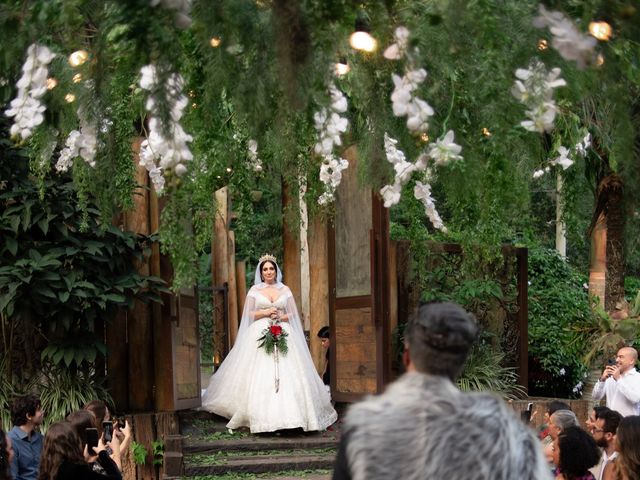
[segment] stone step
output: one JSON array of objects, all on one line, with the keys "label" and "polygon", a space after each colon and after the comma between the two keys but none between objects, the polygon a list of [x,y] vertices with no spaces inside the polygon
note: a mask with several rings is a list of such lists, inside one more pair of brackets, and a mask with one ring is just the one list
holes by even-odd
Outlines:
[{"label": "stone step", "polygon": [[215,463],[196,465],[186,462],[184,473],[184,477],[219,475],[233,473],[253,473],[257,474],[298,471],[331,470],[335,459],[335,451],[322,454],[308,454],[304,452],[300,454],[285,454],[242,456],[217,456],[211,460]]}]

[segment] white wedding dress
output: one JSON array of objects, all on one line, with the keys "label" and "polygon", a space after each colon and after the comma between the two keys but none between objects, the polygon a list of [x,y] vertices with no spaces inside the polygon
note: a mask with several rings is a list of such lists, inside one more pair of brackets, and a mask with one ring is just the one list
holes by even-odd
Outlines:
[{"label": "white wedding dress", "polygon": [[[278,281],[277,287],[280,294],[273,302],[261,292],[267,285],[261,282],[253,286],[247,294],[242,321],[235,344],[219,368],[211,378],[209,386],[203,394],[202,405],[204,409],[228,418],[227,428],[248,427],[252,433],[269,432],[282,429],[301,428],[306,431],[324,430],[337,420],[337,414],[331,404],[329,395],[313,364],[306,342],[293,297],[289,288]],[[253,321],[254,311],[274,307],[287,314],[289,321],[280,323],[288,334],[287,341],[288,351],[286,355],[279,353],[277,363],[274,354],[268,354],[259,345],[258,339],[269,324],[267,317]]]}]

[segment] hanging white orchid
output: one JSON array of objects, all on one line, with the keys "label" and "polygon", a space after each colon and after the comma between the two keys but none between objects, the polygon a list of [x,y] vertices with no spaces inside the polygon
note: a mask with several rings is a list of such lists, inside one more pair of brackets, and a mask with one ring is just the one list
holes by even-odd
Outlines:
[{"label": "hanging white orchid", "polygon": [[431,185],[417,181],[414,190],[414,194],[415,198],[421,201],[425,208],[425,212],[434,227],[435,228],[446,233],[447,229],[443,223],[441,218],[435,207],[435,202],[431,195]]},{"label": "hanging white orchid", "polygon": [[463,158],[459,155],[462,149],[462,147],[454,142],[454,134],[453,130],[449,130],[442,139],[438,139],[435,143],[431,145],[428,154],[430,158],[434,161],[435,165],[440,166],[446,165],[452,161],[461,159]]},{"label": "hanging white orchid", "polygon": [[394,38],[396,42],[388,47],[383,54],[384,57],[390,60],[397,60],[401,59],[405,56],[407,49],[408,45],[409,31],[406,27],[402,26],[397,27],[394,33]]},{"label": "hanging white orchid", "polygon": [[186,29],[191,25],[192,21],[190,14],[192,6],[192,0],[150,0],[151,6],[154,7],[160,5],[166,9],[175,11],[174,16],[174,24],[181,29]]},{"label": "hanging white orchid", "polygon": [[347,131],[349,124],[348,118],[339,115],[347,111],[348,105],[346,97],[332,82],[328,87],[331,102],[328,108],[324,107],[314,114],[315,127],[317,131],[317,142],[314,147],[315,153],[321,156],[322,160],[320,171],[320,179],[325,185],[325,190],[318,200],[319,205],[325,205],[334,201],[334,193],[342,178],[342,171],[348,167],[348,160],[335,157],[333,153],[334,147],[342,145],[341,135]]},{"label": "hanging white orchid", "polygon": [[[160,99],[151,94],[147,99],[145,106],[149,114],[149,136],[141,143],[140,154],[140,164],[146,167],[157,192],[161,192],[165,184],[164,179],[159,179],[165,172],[171,171],[178,176],[184,175],[187,170],[185,163],[192,160],[193,156],[187,144],[193,140],[192,136],[186,133],[179,122],[188,103],[187,97],[182,93],[184,81],[180,75],[173,73],[168,76],[163,85],[159,85],[159,78],[156,66],[148,65],[141,68],[140,87],[151,92],[159,91]],[[160,119],[158,105],[163,101],[168,103],[170,115],[168,125],[164,125]]]},{"label": "hanging white orchid", "polygon": [[258,145],[256,140],[250,139],[247,144],[248,154],[249,159],[251,168],[256,172],[261,172],[263,169],[262,163],[258,155]]},{"label": "hanging white orchid", "polygon": [[42,45],[32,44],[27,48],[27,57],[22,68],[22,77],[17,81],[18,92],[16,98],[11,101],[10,106],[5,112],[6,116],[14,118],[14,122],[10,129],[10,136],[19,136],[24,140],[31,136],[34,128],[41,124],[44,120],[44,114],[46,107],[40,100],[47,90],[48,65],[56,55],[47,47]]},{"label": "hanging white orchid", "polygon": [[565,60],[571,61],[575,61],[579,69],[585,68],[585,66],[594,62],[596,58],[594,50],[597,41],[594,37],[580,32],[572,21],[562,13],[558,11],[548,11],[543,4],[539,4],[539,16],[535,17],[533,24],[539,28],[543,28],[548,27],[553,36],[551,44]]},{"label": "hanging white orchid", "polygon": [[520,122],[521,126],[529,131],[541,133],[552,131],[555,125],[555,120],[558,110],[554,98],[554,89],[566,85],[566,81],[560,77],[561,69],[553,68],[549,73],[539,60],[534,59],[530,64],[528,69],[517,69],[515,73],[517,79],[514,83],[511,91],[514,97],[529,108],[525,112],[528,119]]},{"label": "hanging white orchid", "polygon": [[565,146],[561,146],[557,148],[558,156],[549,162],[552,165],[561,166],[565,170],[571,166],[575,162],[568,156],[570,152]]}]

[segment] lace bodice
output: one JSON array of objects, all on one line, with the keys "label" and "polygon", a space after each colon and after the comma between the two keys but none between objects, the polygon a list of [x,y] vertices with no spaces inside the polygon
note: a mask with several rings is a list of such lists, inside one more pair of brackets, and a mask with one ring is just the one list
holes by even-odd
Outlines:
[{"label": "lace bodice", "polygon": [[268,297],[258,292],[256,295],[255,309],[263,309],[273,307],[283,310],[285,309],[287,302],[284,294],[282,294],[273,302],[270,301]]}]

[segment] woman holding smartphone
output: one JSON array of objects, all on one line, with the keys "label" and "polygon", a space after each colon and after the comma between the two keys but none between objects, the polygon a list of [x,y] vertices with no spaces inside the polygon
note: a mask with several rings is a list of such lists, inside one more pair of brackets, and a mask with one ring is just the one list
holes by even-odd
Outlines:
[{"label": "woman holding smartphone", "polygon": [[[122,475],[115,462],[110,458],[102,439],[98,439],[97,446],[93,447],[94,452],[90,452],[88,444],[83,445],[80,437],[69,421],[56,422],[50,426],[44,439],[44,443],[41,455],[38,480],[122,480]],[[95,460],[104,468],[105,474],[95,472],[90,465]],[[107,444],[115,451],[119,451],[119,443],[117,439]]]}]

